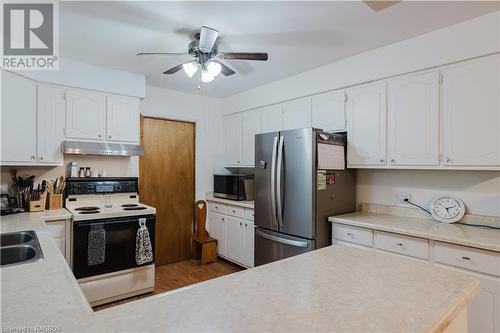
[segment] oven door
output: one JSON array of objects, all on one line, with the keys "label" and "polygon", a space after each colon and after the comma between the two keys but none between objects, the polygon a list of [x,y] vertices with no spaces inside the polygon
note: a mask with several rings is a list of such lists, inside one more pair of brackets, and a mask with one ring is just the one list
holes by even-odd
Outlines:
[{"label": "oven door", "polygon": [[[139,218],[146,218],[146,225],[148,229],[154,256],[155,240],[155,215],[148,215],[146,216],[133,216],[116,218],[79,221],[73,221],[73,273],[77,279],[137,267],[135,256],[136,250],[136,238],[139,227]],[[89,233],[91,225],[96,223],[102,223],[105,231],[105,251],[104,262],[96,265],[88,265],[88,249]],[[142,265],[148,265],[154,262],[150,262]]]}]

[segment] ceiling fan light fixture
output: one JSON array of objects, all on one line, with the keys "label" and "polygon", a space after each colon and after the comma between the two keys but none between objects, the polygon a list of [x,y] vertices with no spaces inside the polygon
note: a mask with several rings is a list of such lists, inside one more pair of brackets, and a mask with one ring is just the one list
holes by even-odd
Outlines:
[{"label": "ceiling fan light fixture", "polygon": [[217,76],[221,73],[222,67],[219,62],[213,62],[213,61],[209,63],[207,67],[208,72],[215,78]]},{"label": "ceiling fan light fixture", "polygon": [[183,64],[183,67],[184,71],[188,77],[192,78],[194,74],[198,71],[199,67],[198,63],[194,61],[190,62]]},{"label": "ceiling fan light fixture", "polygon": [[201,81],[204,83],[208,83],[214,80],[215,76],[210,73],[208,69],[203,69],[201,73]]}]

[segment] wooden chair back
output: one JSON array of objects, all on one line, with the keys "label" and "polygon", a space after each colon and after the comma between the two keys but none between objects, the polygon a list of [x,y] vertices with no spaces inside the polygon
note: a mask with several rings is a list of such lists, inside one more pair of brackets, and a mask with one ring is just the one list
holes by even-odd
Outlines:
[{"label": "wooden chair back", "polygon": [[193,238],[199,241],[203,241],[208,239],[209,237],[208,231],[206,229],[207,204],[207,202],[203,200],[196,201],[194,206],[195,214],[195,230]]}]

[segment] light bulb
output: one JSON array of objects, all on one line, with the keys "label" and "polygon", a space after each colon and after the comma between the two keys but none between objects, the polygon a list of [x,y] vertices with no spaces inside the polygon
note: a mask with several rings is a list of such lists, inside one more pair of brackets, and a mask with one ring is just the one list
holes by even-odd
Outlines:
[{"label": "light bulb", "polygon": [[199,67],[198,63],[194,62],[191,62],[183,64],[183,68],[186,74],[187,75],[191,78],[197,72]]},{"label": "light bulb", "polygon": [[214,80],[215,76],[212,75],[209,71],[204,69],[201,73],[201,81],[205,83],[206,83],[210,82]]},{"label": "light bulb", "polygon": [[221,67],[220,63],[216,62],[210,62],[207,67],[207,69],[213,77],[214,77],[218,76],[221,72]]}]

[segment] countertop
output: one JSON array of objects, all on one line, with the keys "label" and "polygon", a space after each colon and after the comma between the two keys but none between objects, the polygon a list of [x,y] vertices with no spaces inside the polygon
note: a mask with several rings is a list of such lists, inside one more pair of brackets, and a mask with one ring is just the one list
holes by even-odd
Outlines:
[{"label": "countertop", "polygon": [[254,209],[254,201],[239,201],[226,199],[218,198],[214,197],[212,192],[207,192],[206,195],[206,201],[216,202],[229,205],[238,206],[246,208]]},{"label": "countertop", "polygon": [[500,231],[469,226],[465,225],[440,223],[427,219],[413,217],[399,216],[367,212],[357,212],[330,217],[328,221],[355,226],[419,237],[462,245],[493,251],[500,252]]},{"label": "countertop", "polygon": [[479,282],[471,277],[427,263],[381,253],[340,246],[333,246],[176,290],[95,312],[89,306],[75,279],[42,220],[42,213],[26,213],[1,218],[1,232],[34,228],[38,235],[46,259],[35,263],[1,268],[2,307],[2,327],[7,328],[47,325],[61,328],[64,332],[81,331],[131,332],[136,331],[191,332],[195,331],[234,332],[334,331],[339,332],[429,332],[442,330],[463,307],[479,288]]}]

